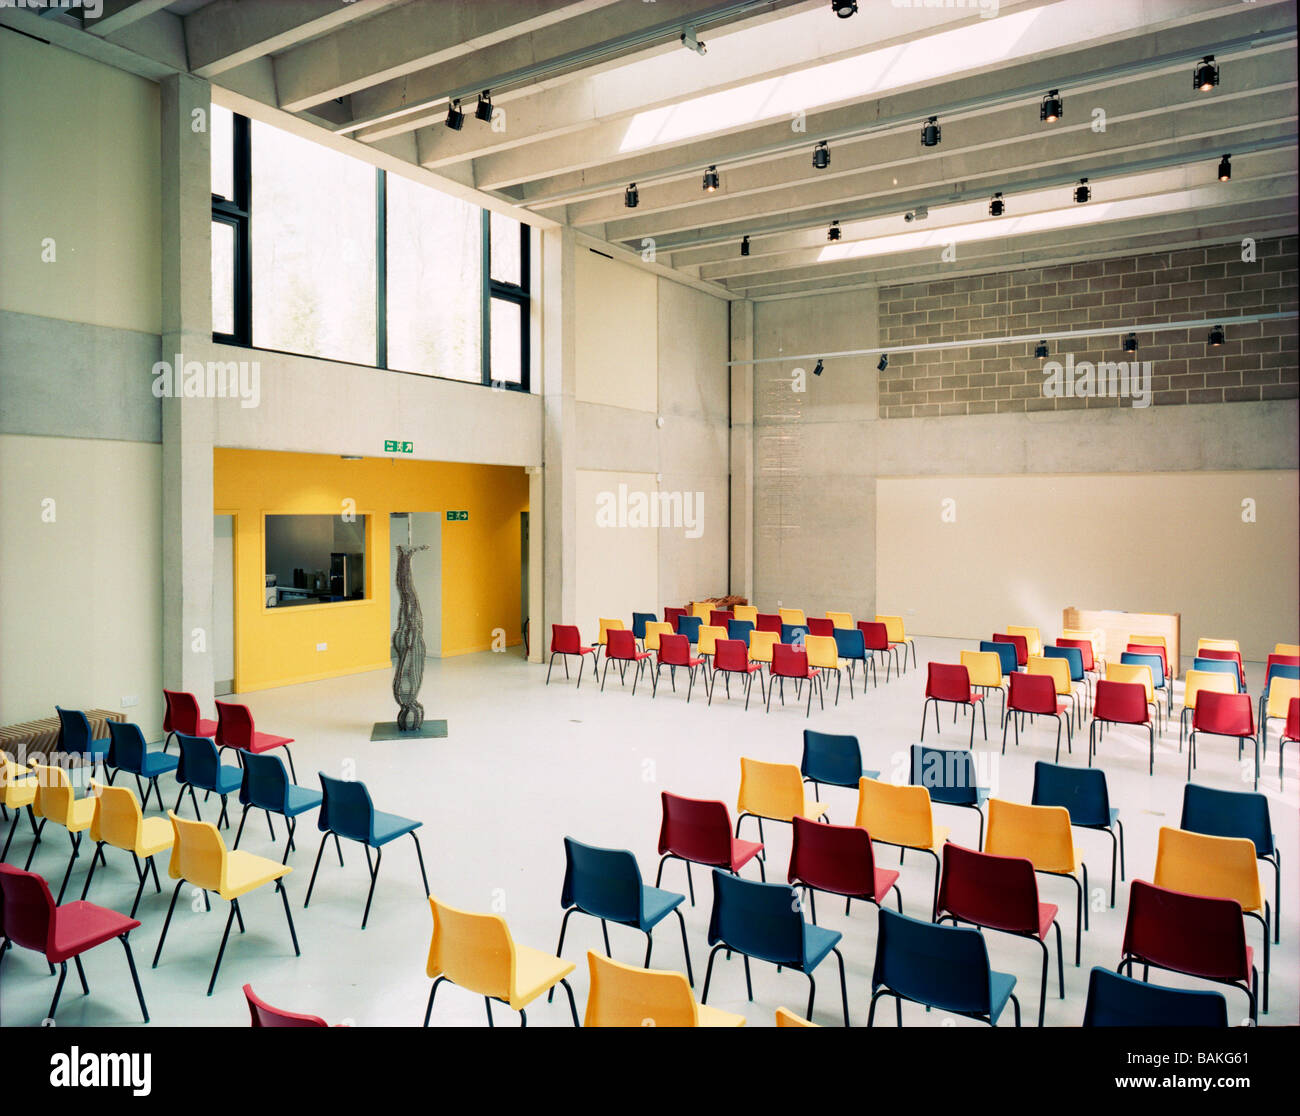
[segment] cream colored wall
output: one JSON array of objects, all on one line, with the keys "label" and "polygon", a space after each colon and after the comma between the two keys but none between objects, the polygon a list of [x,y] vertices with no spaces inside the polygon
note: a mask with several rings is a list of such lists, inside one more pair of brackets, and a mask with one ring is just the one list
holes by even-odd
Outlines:
[{"label": "cream colored wall", "polygon": [[628,491],[656,492],[655,475],[642,473],[580,470],[576,474],[576,539],[577,543],[575,619],[585,640],[595,640],[600,617],[619,617],[630,627],[632,611],[658,612],[661,606],[658,589],[658,530],[649,527],[599,526],[597,516],[602,492],[617,495],[620,483],[628,486]]},{"label": "cream colored wall", "polygon": [[[984,640],[1007,624],[1037,625],[1046,637],[1059,634],[1063,607],[1181,613],[1183,656],[1193,653],[1197,637],[1238,638],[1247,659],[1262,660],[1277,641],[1296,642],[1300,524],[1297,513],[1300,484],[1295,470],[1265,471],[877,479],[877,608],[883,613],[902,614],[909,632]],[[1254,500],[1255,523],[1243,522],[1244,500]],[[944,501],[951,500],[956,522],[944,522]]]},{"label": "cream colored wall", "polygon": [[[0,119],[0,301],[0,309],[152,333],[160,332],[160,146],[158,85],[59,48],[14,34],[0,35],[0,103],[7,107]],[[54,262],[42,261],[46,237],[53,240]]]},{"label": "cream colored wall", "polygon": [[[122,697],[138,696],[140,705],[123,711],[149,734],[156,734],[161,726],[161,449],[153,444],[6,435],[0,439],[0,578],[0,723],[6,724],[54,715],[54,706],[121,708]],[[46,500],[53,500],[53,522],[42,521]]]},{"label": "cream colored wall", "polygon": [[653,413],[658,409],[657,355],[658,281],[654,274],[602,257],[581,246],[575,253],[576,304],[581,326],[576,332],[575,385],[576,400]]}]

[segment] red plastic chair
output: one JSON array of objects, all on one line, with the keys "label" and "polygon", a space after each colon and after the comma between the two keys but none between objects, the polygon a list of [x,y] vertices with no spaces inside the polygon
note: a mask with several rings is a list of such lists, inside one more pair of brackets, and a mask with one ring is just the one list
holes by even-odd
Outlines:
[{"label": "red plastic chair", "polygon": [[709,625],[721,627],[725,630],[728,624],[734,617],[734,612],[731,610],[711,610],[710,615]]},{"label": "red plastic chair", "polygon": [[756,620],[755,630],[775,633],[780,635],[782,626],[779,614],[770,614],[758,613]]},{"label": "red plastic chair", "polygon": [[595,654],[595,647],[582,645],[579,627],[572,625],[553,624],[552,629],[551,651],[546,682],[548,686],[554,659],[558,655],[563,656],[566,680],[570,677],[567,662],[568,656],[577,655],[581,661],[576,688],[580,689],[582,675],[586,654]]},{"label": "red plastic chair", "polygon": [[1029,859],[988,854],[968,849],[949,842],[943,846],[942,872],[933,921],[941,923],[949,918],[956,925],[963,922],[1032,939],[1043,949],[1039,1025],[1044,1026],[1045,998],[1049,964],[1049,953],[1046,941],[1049,929],[1055,926],[1058,958],[1059,998],[1064,999],[1062,934],[1055,905],[1039,902],[1034,866]]},{"label": "red plastic chair", "polygon": [[46,882],[41,876],[0,863],[0,966],[10,943],[42,954],[49,965],[59,964],[60,974],[46,1018],[53,1020],[67,975],[67,961],[73,961],[84,992],[90,995],[80,955],[114,938],[120,940],[125,951],[144,1022],[150,1022],[128,938],[129,933],[141,925],[139,921],[93,903],[78,900],[57,906]]},{"label": "red plastic chair", "polygon": [[1258,701],[1258,721],[1263,747],[1263,759],[1267,759],[1268,734],[1267,725],[1270,718],[1266,717],[1266,703],[1265,692],[1268,688],[1275,666],[1287,666],[1300,667],[1300,656],[1295,656],[1276,654],[1271,654],[1267,656],[1264,687],[1260,693]]},{"label": "red plastic chair", "polygon": [[816,924],[815,891],[821,891],[845,897],[847,915],[854,898],[880,906],[891,890],[895,893],[898,910],[902,910],[901,892],[897,885],[900,872],[876,867],[871,839],[863,827],[834,825],[796,816],[792,819],[793,827],[792,849],[787,879],[790,884],[806,890],[811,921]]},{"label": "red plastic chair", "polygon": [[1226,694],[1203,690],[1197,696],[1197,703],[1193,715],[1188,758],[1188,782],[1195,766],[1196,740],[1198,732],[1203,734],[1236,737],[1238,741],[1238,757],[1240,761],[1243,739],[1250,738],[1255,748],[1255,776],[1254,789],[1258,789],[1260,769],[1260,751],[1255,722],[1254,706],[1248,693]]},{"label": "red plastic chair", "polygon": [[1019,748],[1019,728],[1022,714],[1051,716],[1057,720],[1056,753],[1055,762],[1059,763],[1059,752],[1062,724],[1066,729],[1067,750],[1072,753],[1072,734],[1069,720],[1063,717],[1069,708],[1068,703],[1058,700],[1053,677],[1049,675],[1031,674],[1017,671],[1009,675],[1010,687],[1007,702],[1007,715],[1004,719],[1002,750],[1005,755],[1008,722],[1014,722],[1015,732],[1015,745]]},{"label": "red plastic chair", "polygon": [[664,612],[664,622],[672,624],[673,633],[677,633],[677,623],[679,618],[689,614],[690,610],[686,608],[679,608],[665,607]]},{"label": "red plastic chair", "polygon": [[965,665],[929,662],[928,667],[921,737],[924,742],[925,724],[931,702],[935,703],[934,708],[936,716],[936,732],[940,732],[938,706],[940,702],[954,704],[954,724],[958,706],[968,706],[971,710],[970,745],[973,749],[974,712],[977,707],[981,710],[985,740],[987,740],[987,721],[984,712],[983,694],[976,694],[971,689],[968,669]]},{"label": "red plastic chair", "polygon": [[[654,673],[652,677],[652,697],[657,696],[657,682],[661,668],[666,665],[670,667],[670,678],[675,693],[675,669],[680,666],[688,669],[690,680],[688,688],[687,703],[689,703],[697,668],[703,666],[705,661],[702,657],[691,657],[690,652],[690,644],[686,635],[664,634],[660,636],[660,645]],[[708,688],[708,678],[706,673],[706,692]]]},{"label": "red plastic chair", "polygon": [[[874,687],[876,673],[875,653],[883,653],[886,664],[886,682],[890,679],[891,664],[898,666],[898,656],[897,647],[889,643],[887,626],[883,622],[867,621],[858,621],[857,628],[863,633],[865,649],[870,655]],[[865,686],[865,670],[864,672],[864,688]]]},{"label": "red plastic chair", "polygon": [[1283,769],[1284,749],[1287,742],[1300,743],[1300,698],[1294,697],[1289,701],[1288,713],[1285,728],[1279,741],[1279,785],[1281,786],[1283,775]]},{"label": "red plastic chair", "polygon": [[260,754],[283,746],[289,763],[292,782],[297,783],[292,756],[288,745],[294,742],[292,738],[256,731],[251,712],[246,705],[216,701],[219,725],[216,737],[217,748],[228,748]]},{"label": "red plastic chair", "polygon": [[608,629],[606,633],[607,642],[604,667],[601,674],[601,691],[603,692],[610,662],[615,661],[620,663],[619,670],[620,683],[625,684],[625,672],[627,663],[636,663],[632,693],[635,694],[636,686],[642,671],[654,652],[637,650],[634,632],[624,629]]},{"label": "red plastic chair", "polygon": [[716,680],[718,673],[723,675],[726,695],[729,700],[729,675],[736,672],[745,678],[745,709],[747,709],[753,679],[757,675],[760,685],[760,695],[766,697],[766,691],[762,673],[762,664],[750,661],[748,657],[748,649],[745,641],[720,639],[716,641],[712,665],[713,679],[709,694],[708,704],[711,705],[712,694],[716,689]]},{"label": "red plastic chair", "polygon": [[1243,660],[1240,652],[1229,650],[1206,649],[1197,652],[1197,657],[1218,660],[1235,662],[1237,669],[1239,689],[1246,690],[1246,679]]},{"label": "red plastic chair", "polygon": [[776,683],[780,680],[781,702],[784,706],[783,682],[785,678],[795,679],[798,687],[804,681],[809,681],[809,692],[807,702],[806,717],[810,716],[811,698],[815,687],[824,711],[824,698],[821,692],[820,669],[808,666],[807,653],[803,648],[788,644],[777,643],[773,647],[773,655],[766,699],[766,710],[770,713],[770,702],[773,690],[777,688]]},{"label": "red plastic chair", "polygon": [[994,633],[991,638],[991,642],[1004,642],[1013,644],[1016,648],[1017,662],[1019,667],[1027,666],[1028,652],[1027,638],[1022,635],[1014,635],[1002,633]]},{"label": "red plastic chair", "polygon": [[329,1026],[325,1020],[317,1016],[290,1012],[275,1008],[262,1001],[253,991],[250,984],[245,984],[242,989],[248,1002],[252,1028],[324,1028]]},{"label": "red plastic chair", "polygon": [[1098,668],[1093,655],[1093,646],[1090,640],[1067,639],[1063,638],[1056,640],[1055,646],[1066,648],[1074,648],[1081,651],[1083,662],[1084,673],[1096,673]]},{"label": "red plastic chair", "polygon": [[825,618],[812,617],[807,620],[808,634],[817,636],[834,637],[834,626],[833,621]]},{"label": "red plastic chair", "polygon": [[1140,683],[1128,683],[1103,680],[1097,682],[1093,713],[1093,721],[1090,727],[1089,754],[1088,766],[1092,766],[1100,726],[1107,724],[1126,724],[1147,727],[1150,739],[1150,752],[1149,775],[1154,773],[1154,727],[1148,711],[1145,687]]},{"label": "red plastic chair", "polygon": [[165,706],[163,728],[167,735],[164,742],[164,753],[168,750],[172,738],[178,732],[193,736],[215,737],[218,730],[218,722],[202,718],[199,705],[194,695],[188,692],[164,690]]},{"label": "red plastic chair", "polygon": [[[694,863],[710,868],[719,868],[736,875],[743,866],[763,851],[764,844],[741,839],[733,835],[728,809],[722,801],[693,799],[661,791],[662,819],[658,847],[661,857],[656,878],[656,888],[660,884],[665,864],[671,858],[686,862],[691,905],[695,904],[690,865]],[[760,857],[757,861],[761,877],[765,882],[765,868]]]},{"label": "red plastic chair", "polygon": [[1249,997],[1251,1022],[1257,1022],[1258,974],[1253,964],[1253,949],[1247,945],[1241,907],[1235,900],[1197,896],[1162,888],[1136,879],[1131,885],[1121,962],[1116,970],[1131,977],[1133,963],[1142,963],[1144,981],[1149,967],[1240,987]]}]

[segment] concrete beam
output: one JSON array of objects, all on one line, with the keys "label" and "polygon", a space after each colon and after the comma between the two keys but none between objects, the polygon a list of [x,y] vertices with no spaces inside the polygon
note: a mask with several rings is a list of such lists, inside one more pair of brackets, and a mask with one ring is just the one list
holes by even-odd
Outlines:
[{"label": "concrete beam", "polygon": [[97,18],[86,17],[83,26],[88,33],[102,37],[116,33],[131,24],[148,17],[167,7],[170,0],[104,0],[101,13]]}]

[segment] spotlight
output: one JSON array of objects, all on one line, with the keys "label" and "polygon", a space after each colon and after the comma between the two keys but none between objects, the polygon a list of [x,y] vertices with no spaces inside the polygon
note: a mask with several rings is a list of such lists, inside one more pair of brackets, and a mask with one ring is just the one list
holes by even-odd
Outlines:
[{"label": "spotlight", "polygon": [[1220,80],[1219,68],[1216,63],[1213,55],[1208,55],[1195,67],[1193,81],[1194,89],[1201,92],[1208,92],[1218,85]]},{"label": "spotlight", "polygon": [[1059,94],[1059,90],[1051,90],[1043,99],[1040,106],[1040,120],[1044,122],[1055,123],[1063,116],[1063,102]]},{"label": "spotlight", "polygon": [[1040,340],[1035,349],[1034,356],[1041,362],[1045,361],[1048,356],[1048,347],[1045,340]]},{"label": "spotlight", "polygon": [[491,122],[493,114],[493,107],[490,96],[490,91],[485,90],[479,94],[475,110],[475,115],[478,120],[485,122]]},{"label": "spotlight", "polygon": [[708,193],[715,192],[719,187],[720,183],[720,179],[715,165],[710,165],[705,173],[703,177],[703,190]]},{"label": "spotlight", "polygon": [[840,240],[842,235],[838,220],[834,220],[831,224],[828,230],[827,237],[829,241],[834,242]]},{"label": "spotlight", "polygon": [[750,240],[748,235],[745,235],[742,239],[740,247],[740,255],[747,258],[750,254]]},{"label": "spotlight", "polygon": [[1229,154],[1225,154],[1220,161],[1218,168],[1218,179],[1222,182],[1228,182],[1231,178],[1231,166]]},{"label": "spotlight", "polygon": [[625,207],[631,209],[636,208],[639,204],[639,192],[635,183],[631,183],[625,190]]},{"label": "spotlight", "polygon": [[693,28],[689,28],[681,33],[680,38],[681,43],[687,48],[702,56],[706,55],[707,51],[707,47],[705,43],[699,40],[695,31]]},{"label": "spotlight", "polygon": [[921,133],[921,145],[927,147],[933,147],[939,145],[941,138],[941,129],[937,121],[937,117],[931,116],[923,126]]},{"label": "spotlight", "polygon": [[819,358],[813,370],[813,375],[820,376],[824,370],[823,360]]},{"label": "spotlight", "polygon": [[812,159],[812,164],[814,168],[819,170],[826,169],[830,163],[830,154],[827,141],[820,141],[815,148]]},{"label": "spotlight", "polygon": [[1091,190],[1087,183],[1088,181],[1086,177],[1080,179],[1078,184],[1074,190],[1074,199],[1076,203],[1083,204],[1091,200]]},{"label": "spotlight", "polygon": [[463,128],[464,118],[464,113],[460,107],[461,103],[459,98],[450,102],[445,122],[446,127],[455,131],[459,131]]},{"label": "spotlight", "polygon": [[831,4],[832,10],[836,16],[842,19],[846,19],[857,13],[858,9],[858,5],[857,0],[832,0]]},{"label": "spotlight", "polygon": [[1222,346],[1225,341],[1225,333],[1221,325],[1215,325],[1210,331],[1208,339],[1208,344],[1215,347]]},{"label": "spotlight", "polygon": [[877,365],[877,370],[881,372],[885,371],[887,369],[889,357],[887,353],[882,353]]},{"label": "spotlight", "polygon": [[904,219],[906,223],[911,223],[917,220],[925,220],[928,216],[928,207],[921,206],[904,214]]},{"label": "spotlight", "polygon": [[1135,332],[1131,332],[1124,338],[1123,345],[1123,351],[1127,354],[1135,354],[1138,350],[1138,342]]},{"label": "spotlight", "polygon": [[1005,204],[1003,200],[1002,192],[998,192],[993,195],[989,205],[989,214],[993,217],[1002,217],[1005,211]]}]

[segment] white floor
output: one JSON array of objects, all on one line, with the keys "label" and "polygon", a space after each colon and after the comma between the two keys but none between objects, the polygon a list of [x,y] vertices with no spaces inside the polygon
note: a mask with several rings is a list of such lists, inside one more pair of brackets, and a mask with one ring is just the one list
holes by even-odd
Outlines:
[{"label": "white floor", "polygon": [[[447,740],[370,743],[371,724],[394,716],[388,673],[373,673],[246,695],[260,729],[292,736],[300,782],[315,786],[317,770],[364,780],[380,810],[417,817],[431,889],[452,906],[504,913],[518,942],[553,951],[562,917],[563,837],[635,851],[647,882],[655,878],[661,790],[724,800],[734,815],[741,755],[798,764],[804,727],[858,734],[867,764],[906,779],[908,748],[919,737],[926,660],[957,661],[959,641],[919,639],[918,668],[877,688],[805,718],[801,701],[765,712],[734,697],[707,708],[701,686],[687,707],[684,682],[651,700],[648,688],[619,688],[612,671],[604,694],[586,673],[580,692],[560,676],[544,687],[545,667],[525,663],[516,651],[429,662],[422,696],[429,716],[449,720]],[[410,840],[387,848],[367,930],[359,929],[368,879],[361,849],[345,847],[346,868],[327,850],[309,910],[301,908],[319,837],[309,814],[287,882],[303,956],[294,959],[280,903],[270,888],[243,901],[247,934],[233,933],[213,997],[204,994],[226,917],[222,902],[209,914],[180,901],[160,967],[149,969],[170,894],[164,864],[162,894],[146,893],[132,941],[155,1025],[247,1025],[243,982],[274,1005],[361,1025],[420,1025],[431,982],[424,975],[432,921]],[[1148,777],[1146,735],[1111,730],[1101,759],[1126,829],[1128,878],[1151,878],[1159,826],[1177,824],[1186,770],[1174,723],[1158,746],[1155,777]],[[1128,889],[1121,883],[1116,910],[1108,909],[1110,841],[1104,834],[1075,831],[1091,873],[1092,911],[1080,968],[1072,966],[1074,886],[1040,876],[1040,898],[1060,904],[1066,940],[1066,1000],[1056,999],[1054,956],[1047,1002],[1047,1025],[1079,1024],[1091,965],[1115,966],[1119,957]],[[1270,1011],[1261,1024],[1297,1024],[1298,774],[1279,793],[1274,743],[1261,781],[1283,856],[1282,942],[1273,949]],[[57,1015],[57,1025],[140,1025],[121,949],[108,944],[85,957],[92,995],[84,997],[71,973]],[[767,1027],[778,1005],[803,1013],[809,984],[802,975],[754,963],[754,1002],[746,1003],[742,962],[718,957],[709,1002]],[[1042,721],[1002,758],[994,715],[987,745],[976,728],[978,772],[998,796],[1028,802],[1035,759],[1052,759],[1055,727]],[[860,902],[846,918],[842,906],[823,896],[820,924],[841,931],[852,1023],[866,1023],[876,936],[876,912]],[[5,1024],[36,1024],[44,1017],[54,983],[33,953],[11,949],[1,972]],[[1016,975],[1024,1025],[1036,1023],[1041,954],[1033,943],[987,933],[993,967]],[[1198,782],[1247,790],[1230,741],[1207,739],[1199,750]],[[565,947],[581,1017],[587,990],[586,949],[601,949],[597,922],[574,915]],[[685,910],[698,994],[703,988],[711,891],[705,872],[695,870],[697,906]],[[913,853],[901,869],[905,913],[928,918],[933,877],[931,858]],[[136,879],[120,853],[97,873],[91,900],[128,910]],[[435,1008],[434,1025],[485,1026],[483,1000],[443,984]],[[834,956],[818,969],[815,1019],[826,1026],[843,1022]],[[66,864],[67,842],[49,829],[33,867],[57,883]],[[958,842],[974,846],[977,823],[972,811],[937,806],[936,818]],[[768,879],[784,880],[789,851],[789,827],[768,824]],[[675,918],[656,932],[655,966],[684,969]],[[611,927],[611,942],[618,959],[639,964],[645,939],[632,929]],[[529,1026],[571,1024],[563,995],[529,1008]],[[853,822],[855,793],[830,787],[822,791],[833,822]],[[262,818],[251,819],[240,848],[280,857]],[[926,743],[965,745],[969,725],[953,726],[948,712],[938,738],[927,728]],[[908,1005],[906,1025],[976,1025]],[[664,886],[685,892],[684,867],[676,862],[666,870]],[[1230,1018],[1246,1018],[1245,995],[1228,989]],[[30,840],[23,827],[8,858],[22,864]],[[68,895],[78,896],[88,858],[83,854]],[[1086,763],[1086,743],[1077,738],[1069,764]],[[498,1025],[517,1026],[516,1015],[497,1005]],[[897,868],[896,850],[880,849],[880,864]],[[893,1026],[893,1010],[886,1001],[876,1023]],[[1247,935],[1259,958],[1259,925],[1251,922]],[[1273,872],[1265,865],[1261,878],[1271,901]],[[1157,980],[1209,988],[1160,973]],[[168,778],[163,795],[170,807],[176,791]]]}]

